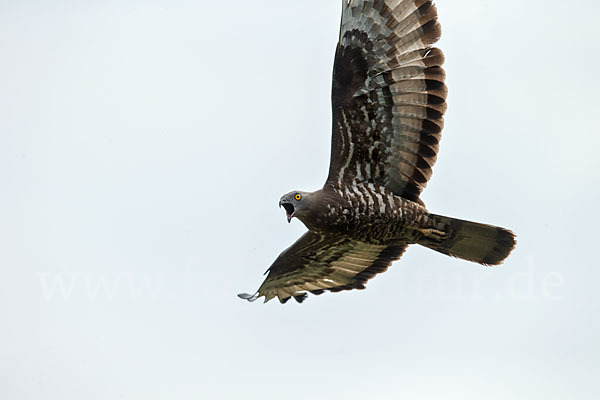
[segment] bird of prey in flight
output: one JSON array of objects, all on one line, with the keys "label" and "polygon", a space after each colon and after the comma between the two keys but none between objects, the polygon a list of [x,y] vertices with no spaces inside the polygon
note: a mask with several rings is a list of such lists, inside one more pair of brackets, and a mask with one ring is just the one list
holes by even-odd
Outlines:
[{"label": "bird of prey in flight", "polygon": [[332,138],[329,174],[323,187],[315,192],[293,191],[281,197],[279,205],[285,209],[288,222],[295,217],[304,223],[309,230],[278,257],[268,269],[268,276],[254,295],[240,294],[241,298],[251,301],[264,296],[265,302],[276,297],[283,303],[293,298],[301,303],[308,295],[364,288],[367,281],[385,270],[404,253],[409,244],[418,244],[444,254],[485,265],[501,264],[515,246],[515,235],[508,229],[429,213],[419,196],[431,176],[439,147],[447,96],[442,51],[432,46],[441,36],[436,7],[428,0],[344,0],[339,38],[334,60],[332,90]]}]

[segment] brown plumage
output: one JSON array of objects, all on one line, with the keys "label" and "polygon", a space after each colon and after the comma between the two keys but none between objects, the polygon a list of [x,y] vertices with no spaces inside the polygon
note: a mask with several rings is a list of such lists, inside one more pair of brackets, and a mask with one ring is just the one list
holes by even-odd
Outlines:
[{"label": "brown plumage", "polygon": [[344,0],[339,40],[335,56],[332,87],[333,129],[329,175],[322,189],[311,193],[296,191],[283,195],[279,205],[285,208],[288,221],[297,216],[310,230],[276,259],[269,269],[267,278],[254,295],[242,294],[238,296],[251,301],[263,295],[267,301],[277,296],[282,303],[293,297],[301,303],[309,292],[314,294],[364,288],[365,283],[375,275],[384,271],[403,254],[409,244],[420,244],[441,253],[486,265],[499,265],[515,246],[514,234],[504,228],[430,214],[419,197],[431,175],[437,156],[446,106],[445,72],[442,68],[444,57],[442,51],[430,46],[439,39],[441,33],[435,6],[429,0]]}]

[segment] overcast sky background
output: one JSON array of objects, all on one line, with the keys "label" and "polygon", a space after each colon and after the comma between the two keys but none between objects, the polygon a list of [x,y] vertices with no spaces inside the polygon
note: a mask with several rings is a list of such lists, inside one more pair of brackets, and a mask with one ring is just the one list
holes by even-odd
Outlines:
[{"label": "overcast sky background", "polygon": [[352,399],[599,399],[600,351],[598,238],[600,234],[598,62],[599,2],[438,0],[443,36],[438,45],[445,51],[449,104],[438,163],[423,199],[433,212],[504,226],[518,234],[518,246],[503,266],[490,269],[413,246],[384,274],[369,282],[367,290],[311,297],[303,304],[246,303],[235,294],[255,291],[272,260],[306,229],[297,220],[288,225],[277,203],[282,194],[294,189],[319,189],[327,174],[330,147],[330,79],[340,13],[339,0],[271,1],[2,1],[0,7],[0,398],[4,399],[255,399],[345,398]]}]

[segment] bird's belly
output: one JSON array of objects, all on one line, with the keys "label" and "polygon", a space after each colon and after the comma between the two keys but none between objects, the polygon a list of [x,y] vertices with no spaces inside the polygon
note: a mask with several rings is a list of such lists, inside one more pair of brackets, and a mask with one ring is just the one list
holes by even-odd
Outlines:
[{"label": "bird's belly", "polygon": [[411,224],[406,221],[402,213],[392,214],[391,215],[375,212],[357,214],[350,212],[336,214],[323,215],[318,218],[313,219],[311,226],[306,225],[310,230],[323,233],[340,234],[362,242],[377,244],[384,244],[400,242],[414,243],[417,239],[418,233]]},{"label": "bird's belly", "polygon": [[348,235],[354,239],[370,243],[385,244],[389,243],[402,242],[414,243],[418,237],[418,233],[401,218],[397,216],[390,217],[386,216],[364,216],[353,224],[353,228],[348,231]]},{"label": "bird's belly", "polygon": [[375,188],[366,186],[347,188],[337,191],[318,207],[310,217],[303,221],[310,230],[318,232],[340,234],[368,243],[386,244],[401,241],[412,243],[416,242],[420,233],[415,229],[421,226],[429,216],[427,210],[419,204],[395,195],[384,188]]}]

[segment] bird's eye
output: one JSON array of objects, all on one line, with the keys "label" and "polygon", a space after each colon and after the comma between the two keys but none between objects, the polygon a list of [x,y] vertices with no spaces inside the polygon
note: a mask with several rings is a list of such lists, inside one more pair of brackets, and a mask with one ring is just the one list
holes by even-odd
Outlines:
[{"label": "bird's eye", "polygon": [[302,195],[298,193],[294,196],[295,200],[300,201],[302,199]]}]

